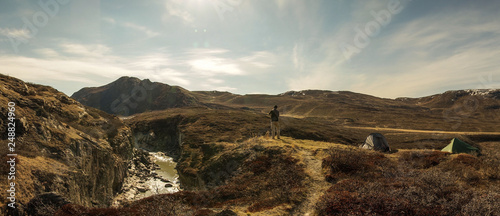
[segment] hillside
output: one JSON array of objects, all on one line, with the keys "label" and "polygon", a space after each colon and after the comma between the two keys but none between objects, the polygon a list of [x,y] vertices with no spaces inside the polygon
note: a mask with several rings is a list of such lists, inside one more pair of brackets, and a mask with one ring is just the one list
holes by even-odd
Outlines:
[{"label": "hillside", "polygon": [[491,90],[486,94],[477,92],[488,92],[488,90],[475,90],[451,91],[432,96],[420,98],[409,98],[385,99],[357,93],[342,91],[338,92],[314,90],[288,92],[278,95],[235,95],[226,93],[210,92],[193,92],[200,100],[237,108],[246,108],[266,112],[275,104],[278,104],[283,115],[301,118],[317,118],[326,119],[334,123],[350,126],[432,130],[443,131],[500,131],[494,126],[500,117],[500,99],[497,95],[500,90]]},{"label": "hillside", "polygon": [[[25,211],[42,210],[60,215],[321,215],[449,215],[496,212],[500,206],[492,201],[500,198],[499,169],[500,161],[498,148],[500,133],[497,128],[498,109],[487,108],[499,102],[494,91],[479,95],[447,92],[443,94],[417,99],[386,99],[350,92],[338,92],[314,90],[284,93],[279,95],[238,95],[227,92],[190,92],[179,87],[126,77],[102,87],[84,89],[72,96],[102,108],[101,101],[112,107],[122,107],[121,119],[100,110],[83,105],[50,87],[30,84],[2,75],[2,102],[14,101],[18,107],[19,143],[29,143],[19,146],[19,179],[23,193],[19,198]],[[171,194],[160,194],[110,207],[111,200],[119,193],[130,164],[143,164],[146,153],[132,148],[161,152],[174,158],[182,191]],[[452,155],[438,151],[455,136],[481,149],[482,155]],[[385,135],[393,151],[385,154],[357,148],[369,133],[379,132]],[[269,117],[267,113],[274,104],[280,105],[282,140],[272,140],[269,136]],[[463,108],[472,97],[478,105],[464,115]],[[454,116],[443,116],[448,112],[460,114],[458,128]],[[137,168],[136,175],[147,175]],[[113,103],[114,95],[120,99]]]},{"label": "hillside", "polygon": [[500,197],[499,171],[500,159],[497,152],[485,144],[482,148],[495,151],[480,157],[466,154],[452,155],[440,151],[424,150],[403,150],[390,154],[384,154],[339,144],[297,139],[285,137],[281,140],[273,140],[268,137],[257,137],[234,143],[218,142],[204,148],[206,152],[198,152],[204,162],[201,170],[192,170],[195,172],[212,171],[197,178],[213,184],[197,185],[196,190],[188,190],[172,194],[159,194],[115,208],[83,208],[77,205],[67,205],[58,211],[56,215],[86,215],[90,214],[121,215],[368,215],[494,215],[500,210],[500,206],[497,201]]},{"label": "hillside", "polygon": [[[120,190],[123,179],[126,175],[127,164],[132,155],[132,146],[129,128],[116,117],[91,107],[86,107],[51,87],[27,83],[11,77],[0,74],[0,102],[2,106],[0,114],[0,126],[2,142],[6,144],[0,146],[0,153],[7,162],[7,153],[13,153],[7,149],[7,132],[8,113],[6,105],[10,102],[15,103],[15,131],[16,175],[15,181],[17,188],[16,200],[18,213],[22,215],[33,214],[38,211],[51,211],[43,208],[50,208],[70,202],[86,206],[108,206],[115,193]],[[9,168],[7,163],[2,163],[0,175],[0,189],[6,192],[8,184],[7,175]],[[5,207],[7,200],[2,198],[1,203],[3,210],[10,209]]]},{"label": "hillside", "polygon": [[[407,98],[387,99],[345,91],[328,91],[318,90],[292,91],[277,95],[256,94],[252,95],[238,95],[227,92],[209,91],[197,91],[191,92],[179,87],[171,87],[165,84],[155,83],[151,84],[149,80],[140,80],[135,78],[123,77],[105,86],[93,88],[84,88],[71,96],[86,105],[101,109],[109,113],[127,115],[148,111],[179,107],[205,107],[217,109],[226,109],[230,108],[256,111],[266,113],[277,104],[282,115],[292,117],[325,120],[333,124],[358,127],[372,127],[445,131],[495,131],[500,132],[500,128],[494,126],[500,116],[500,103],[499,90],[473,90],[449,91],[442,94],[419,98]],[[134,98],[131,103],[122,99],[131,94],[131,89],[152,86],[162,86],[151,90],[142,91],[136,99],[142,99],[137,104]],[[178,91],[170,90],[178,88]]]},{"label": "hillside", "polygon": [[160,110],[170,108],[190,106],[197,106],[198,100],[192,96],[190,92],[180,87],[154,82],[147,80],[141,80],[131,77],[122,77],[117,80],[104,86],[98,87],[92,87],[84,88],[74,93],[71,97],[83,104],[89,106],[99,109],[111,114],[122,115],[126,116],[147,111]]}]

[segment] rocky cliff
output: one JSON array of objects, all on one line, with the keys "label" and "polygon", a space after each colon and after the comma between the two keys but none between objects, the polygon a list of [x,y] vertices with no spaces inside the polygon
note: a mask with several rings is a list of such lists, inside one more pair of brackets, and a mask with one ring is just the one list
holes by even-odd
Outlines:
[{"label": "rocky cliff", "polygon": [[[17,186],[16,202],[21,209],[33,198],[39,194],[49,192],[63,196],[71,202],[87,206],[105,206],[109,205],[113,197],[121,188],[127,169],[127,162],[132,157],[133,147],[130,129],[126,126],[116,117],[91,107],[84,106],[75,100],[50,87],[27,83],[20,80],[0,74],[0,127],[2,143],[7,143],[7,129],[8,115],[7,104],[11,102],[15,103],[15,121],[17,163],[16,178],[15,182]],[[7,165],[2,162],[0,176],[0,187],[3,192],[7,189]],[[6,144],[0,146],[0,154],[2,158],[9,153]],[[2,199],[2,207],[6,204],[7,200]]]}]

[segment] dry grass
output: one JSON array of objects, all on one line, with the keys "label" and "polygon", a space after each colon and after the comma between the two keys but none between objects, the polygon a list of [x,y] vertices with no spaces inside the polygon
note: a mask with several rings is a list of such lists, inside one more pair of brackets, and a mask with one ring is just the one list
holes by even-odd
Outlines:
[{"label": "dry grass", "polygon": [[[58,161],[43,157],[30,158],[19,155],[16,159],[17,163],[16,164],[16,198],[18,202],[26,204],[38,193],[45,192],[55,183],[54,178],[58,178],[60,176],[64,176],[69,169],[67,166]],[[0,187],[3,191],[7,190],[7,177],[1,179],[2,181]],[[2,163],[0,168],[2,173],[8,173],[6,163]],[[36,170],[32,168],[36,166]]]}]

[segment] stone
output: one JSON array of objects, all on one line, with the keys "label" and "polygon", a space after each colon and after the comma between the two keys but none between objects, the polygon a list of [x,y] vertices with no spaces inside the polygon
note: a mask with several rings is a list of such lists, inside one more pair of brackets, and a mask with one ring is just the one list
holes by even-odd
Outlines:
[{"label": "stone", "polygon": [[227,209],[226,209],[222,211],[221,212],[216,214],[216,216],[237,216],[237,215],[234,211]]},{"label": "stone", "polygon": [[145,187],[140,186],[136,188],[138,189],[137,190],[142,193],[146,192],[147,191],[149,190]]}]

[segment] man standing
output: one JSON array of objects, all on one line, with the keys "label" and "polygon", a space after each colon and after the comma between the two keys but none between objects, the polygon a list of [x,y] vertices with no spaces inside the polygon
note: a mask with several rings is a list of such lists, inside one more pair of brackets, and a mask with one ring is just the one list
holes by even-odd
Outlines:
[{"label": "man standing", "polygon": [[277,107],[279,106],[275,105],[273,111],[272,109],[269,113],[270,116],[271,114],[271,129],[272,139],[274,139],[275,134],[277,135],[277,139],[280,139],[280,133],[279,116],[279,112],[277,109]]}]

